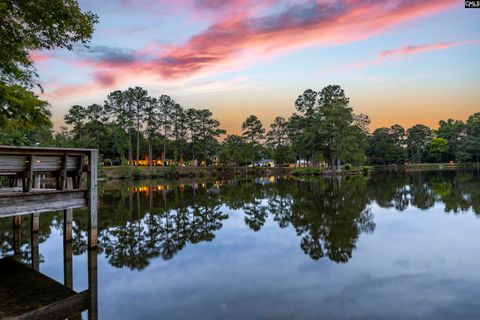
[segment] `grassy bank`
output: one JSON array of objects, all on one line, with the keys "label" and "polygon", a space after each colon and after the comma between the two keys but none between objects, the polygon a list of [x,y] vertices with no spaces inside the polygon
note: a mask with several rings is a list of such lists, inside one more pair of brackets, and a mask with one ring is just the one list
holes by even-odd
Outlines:
[{"label": "grassy bank", "polygon": [[223,167],[219,166],[201,167],[177,167],[173,166],[163,167],[153,167],[151,171],[147,166],[132,167],[124,166],[105,166],[100,168],[99,176],[105,179],[133,179],[156,178],[176,179],[181,178],[194,178],[205,177],[207,178],[216,177],[220,178],[247,175],[280,175],[289,174],[292,168],[272,168],[258,167],[254,168],[248,167]]},{"label": "grassy bank", "polygon": [[177,167],[173,166],[165,167],[153,167],[151,171],[150,168],[145,166],[135,167],[121,166],[101,167],[99,173],[100,177],[107,180],[114,179],[134,179],[157,178],[173,179],[188,178],[223,178],[243,176],[268,175],[318,176],[325,176],[342,175],[347,176],[352,175],[367,174],[374,171],[389,171],[394,170],[417,171],[440,170],[453,170],[463,168],[479,167],[475,164],[441,163],[423,163],[421,164],[389,165],[379,166],[358,166],[344,165],[340,172],[327,168],[311,167],[299,167],[295,168],[285,167],[276,167],[272,168],[260,167],[253,168],[249,167],[224,167],[220,166],[200,167]]},{"label": "grassy bank", "polygon": [[373,167],[375,171],[390,170],[395,170],[416,171],[442,170],[453,170],[465,168],[477,168],[480,166],[475,163],[411,163],[413,164],[395,165],[378,165]]},{"label": "grassy bank", "polygon": [[341,171],[333,170],[329,168],[307,167],[293,168],[290,173],[295,176],[327,176],[342,175],[346,176],[351,175],[367,174],[374,167],[364,166],[355,167],[347,164],[347,165],[342,166]]}]

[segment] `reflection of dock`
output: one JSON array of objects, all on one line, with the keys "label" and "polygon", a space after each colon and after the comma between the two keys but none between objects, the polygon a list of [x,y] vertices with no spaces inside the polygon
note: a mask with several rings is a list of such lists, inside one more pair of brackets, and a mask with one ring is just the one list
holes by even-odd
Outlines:
[{"label": "reflection of dock", "polygon": [[[81,318],[80,313],[88,309],[89,319],[97,319],[97,154],[97,150],[87,149],[36,148],[22,147],[8,147],[0,146],[0,176],[8,178],[8,188],[0,188],[0,218],[13,217],[13,248],[14,256],[0,260],[0,318],[35,319],[65,318],[74,315],[73,318]],[[64,263],[64,286],[40,273],[39,237],[40,213],[60,210],[64,212],[63,241]],[[88,289],[78,293],[73,290],[72,209],[88,206]],[[31,269],[15,260],[20,253],[21,217],[30,214],[31,224]],[[55,181],[55,189],[46,189],[46,178]]]}]

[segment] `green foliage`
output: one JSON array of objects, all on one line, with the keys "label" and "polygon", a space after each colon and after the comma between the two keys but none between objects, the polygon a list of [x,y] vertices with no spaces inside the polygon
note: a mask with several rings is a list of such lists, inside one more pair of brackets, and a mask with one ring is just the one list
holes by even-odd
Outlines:
[{"label": "green foliage", "polygon": [[79,42],[85,44],[90,40],[93,32],[93,26],[97,21],[97,16],[90,12],[82,12],[75,0],[40,0],[36,1],[18,0],[7,0],[0,2],[0,128],[17,128],[50,126],[50,114],[47,103],[41,100],[31,92],[27,90],[34,86],[37,75],[31,57],[31,52],[35,50],[61,48],[72,49],[74,44]]},{"label": "green foliage", "polygon": [[266,136],[266,141],[267,145],[271,150],[272,157],[277,164],[285,164],[295,160],[295,158],[292,149],[291,142],[289,136],[289,123],[285,118],[281,117],[276,117],[274,121],[271,125],[270,129]]},{"label": "green foliage", "polygon": [[251,148],[251,162],[253,166],[255,163],[255,153],[256,147],[264,137],[265,130],[260,120],[254,115],[250,115],[242,124],[242,128],[243,132],[242,134],[245,140],[249,143]]},{"label": "green foliage", "polygon": [[136,179],[147,178],[148,176],[147,172],[144,169],[144,167],[137,166],[133,166],[132,168],[131,166],[131,176]]},{"label": "green foliage", "polygon": [[219,153],[220,162],[224,165],[228,165],[239,166],[248,163],[248,146],[242,137],[235,135],[228,135],[222,144],[220,148]]},{"label": "green foliage", "polygon": [[19,0],[8,0],[0,2],[0,81],[6,83],[18,83],[29,86],[33,83],[33,79],[36,75],[30,55],[31,50],[61,48],[72,49],[74,44],[79,42],[85,44],[89,41],[93,33],[93,26],[98,20],[97,16],[90,12],[82,12],[76,0],[39,0],[35,1]]},{"label": "green foliage", "polygon": [[438,138],[433,138],[431,142],[429,143],[427,148],[428,150],[428,158],[432,160],[434,162],[441,162],[446,161],[447,156],[450,149],[449,145],[448,140],[445,139],[440,137],[436,137]]},{"label": "green foliage", "polygon": [[13,85],[9,86],[2,82],[0,82],[0,128],[4,129],[13,128],[21,128],[25,129],[30,128],[34,128],[38,126],[51,126],[50,116],[51,116],[48,103],[39,99],[31,92],[18,85]]},{"label": "green foliage", "polygon": [[351,170],[352,170],[353,166],[351,165],[353,164],[347,163],[345,164],[344,164],[343,168],[348,171]]},{"label": "green foliage", "polygon": [[407,130],[407,142],[409,154],[410,158],[412,162],[423,162],[426,157],[428,145],[430,143],[433,134],[431,129],[423,124],[418,124]]},{"label": "green foliage", "polygon": [[459,150],[459,151],[456,152],[455,157],[455,161],[462,163],[467,163],[472,161],[472,155],[468,152]]},{"label": "green foliage", "polygon": [[122,162],[122,163],[119,170],[119,176],[123,179],[127,179],[132,177],[132,167],[129,166],[127,162]]},{"label": "green foliage", "polygon": [[210,110],[207,109],[197,110],[196,118],[198,122],[198,138],[199,142],[203,147],[204,162],[206,167],[209,160],[208,154],[213,154],[218,144],[216,139],[227,131],[219,128],[220,126],[220,122],[213,118],[213,115]]},{"label": "green foliage", "polygon": [[466,160],[468,157],[472,160],[478,163],[480,162],[480,111],[472,115],[467,119],[464,130],[458,140],[457,157]]},{"label": "green foliage", "polygon": [[458,120],[448,119],[447,121],[441,120],[439,123],[439,127],[436,131],[436,135],[437,137],[446,139],[448,141],[449,149],[448,153],[446,156],[446,161],[455,160],[457,151],[459,151],[460,143],[465,132],[465,123]]},{"label": "green foliage", "polygon": [[364,152],[367,146],[367,139],[369,119],[366,115],[355,115],[349,104],[349,99],[345,95],[344,91],[339,85],[328,85],[319,92],[309,89],[297,98],[295,103],[298,113],[293,115],[290,119],[290,136],[294,150],[299,158],[314,159],[320,154],[330,163],[336,162],[336,168],[340,171],[340,161],[346,161],[363,162],[365,158]]},{"label": "green foliage", "polygon": [[54,143],[51,130],[51,126],[38,126],[33,128],[23,127],[12,127],[5,129],[0,129],[0,145],[30,146],[50,146]]},{"label": "green foliage", "polygon": [[405,130],[399,125],[395,125],[389,128],[377,128],[369,139],[369,145],[367,151],[367,155],[369,158],[369,162],[373,164],[401,164],[405,162],[407,158],[407,151],[405,143]]}]

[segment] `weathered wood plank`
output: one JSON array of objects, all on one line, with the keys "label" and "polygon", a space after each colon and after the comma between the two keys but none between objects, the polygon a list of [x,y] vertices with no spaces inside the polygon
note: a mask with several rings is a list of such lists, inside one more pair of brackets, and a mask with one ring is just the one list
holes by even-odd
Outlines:
[{"label": "weathered wood plank", "polygon": [[0,145],[0,154],[33,154],[31,153],[39,154],[62,155],[66,153],[73,155],[87,155],[94,149],[80,148],[67,148],[45,147],[38,147],[16,146],[6,146]]},{"label": "weathered wood plank", "polygon": [[12,194],[0,194],[0,217],[4,217],[32,213],[37,213],[83,207],[87,206],[86,194],[86,190],[64,190],[62,191],[32,192],[28,193],[17,194],[13,197]]},{"label": "weathered wood plank", "polygon": [[[72,156],[74,155],[37,155],[33,154],[27,155],[6,155],[0,154],[0,175],[10,175],[14,173],[19,173],[28,170],[30,165],[32,165],[32,172],[56,172],[63,169],[64,158],[66,157],[66,172],[75,172],[82,171],[82,164],[78,155]],[[34,161],[30,161],[29,157],[34,157]]]}]

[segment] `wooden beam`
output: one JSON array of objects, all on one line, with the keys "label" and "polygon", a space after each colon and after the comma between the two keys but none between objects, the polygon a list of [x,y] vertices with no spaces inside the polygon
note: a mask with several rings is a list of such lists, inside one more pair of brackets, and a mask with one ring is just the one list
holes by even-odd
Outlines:
[{"label": "wooden beam", "polygon": [[66,148],[44,147],[38,147],[16,146],[0,146],[0,154],[33,154],[31,153],[37,154],[58,155],[62,155],[66,152],[72,155],[87,155],[94,149],[80,148]]},{"label": "wooden beam", "polygon": [[37,213],[75,208],[84,207],[87,205],[86,194],[86,190],[64,190],[60,191],[55,190],[51,191],[44,191],[25,193],[16,193],[0,194],[0,217],[4,217],[24,214]]},{"label": "wooden beam", "polygon": [[88,175],[88,205],[89,209],[88,226],[89,230],[88,241],[89,248],[97,248],[97,219],[98,211],[97,204],[98,200],[97,187],[97,177],[98,155],[98,150],[92,150],[89,156],[89,160],[88,162],[89,166]]}]

